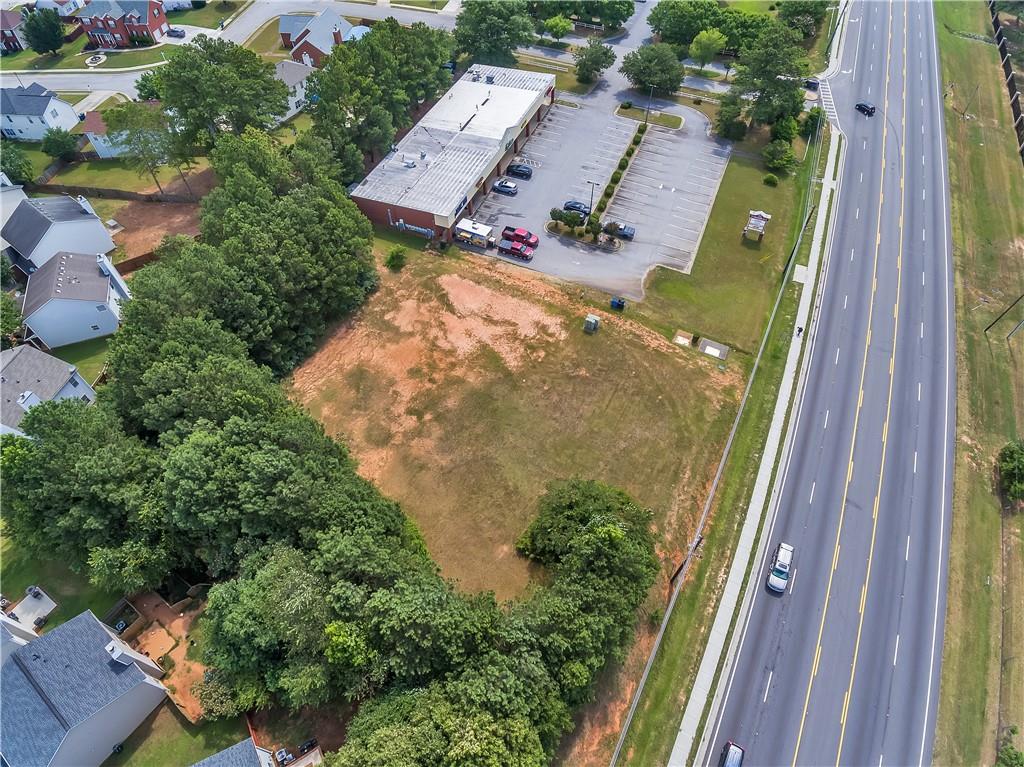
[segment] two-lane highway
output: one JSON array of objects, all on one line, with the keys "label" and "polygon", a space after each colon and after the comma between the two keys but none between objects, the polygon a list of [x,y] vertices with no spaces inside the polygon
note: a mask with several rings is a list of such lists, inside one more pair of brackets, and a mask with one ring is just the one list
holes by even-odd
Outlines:
[{"label": "two-lane highway", "polygon": [[[786,594],[778,596],[764,589],[765,566],[759,572],[756,592],[720,710],[712,713],[708,762],[714,762],[726,740],[743,746],[750,764],[910,765],[930,762],[940,663],[950,502],[954,392],[952,292],[942,107],[932,6],[924,2],[857,2],[851,3],[839,74],[828,80],[846,145],[834,230],[806,386],[774,524],[769,531],[769,554],[781,540],[796,546],[795,564]],[[857,101],[876,106],[873,118],[855,112]]]}]

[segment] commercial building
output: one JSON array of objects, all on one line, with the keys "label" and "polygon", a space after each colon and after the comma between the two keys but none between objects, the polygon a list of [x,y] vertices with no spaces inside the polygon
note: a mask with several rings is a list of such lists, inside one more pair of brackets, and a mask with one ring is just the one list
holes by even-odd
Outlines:
[{"label": "commercial building", "polygon": [[474,64],[358,186],[351,191],[351,198],[369,219],[378,224],[450,242],[456,222],[472,215],[496,178],[500,177],[554,102],[555,75]]}]

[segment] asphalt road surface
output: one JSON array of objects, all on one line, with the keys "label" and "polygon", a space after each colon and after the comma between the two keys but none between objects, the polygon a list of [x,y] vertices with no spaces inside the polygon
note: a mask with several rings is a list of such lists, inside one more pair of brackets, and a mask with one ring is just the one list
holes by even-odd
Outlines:
[{"label": "asphalt road surface", "polygon": [[[726,740],[743,746],[750,765],[918,765],[930,763],[939,683],[944,618],[955,394],[948,196],[940,78],[932,6],[923,2],[857,2],[848,7],[849,23],[838,74],[829,80],[836,110],[847,143],[830,258],[805,391],[777,516],[769,534],[769,553],[783,540],[795,546],[795,564],[786,594],[777,596],[764,588],[767,565],[759,572],[756,593],[723,704],[710,720],[713,735],[707,761],[715,764]],[[874,102],[878,112],[870,119],[853,110],[857,101]]]}]

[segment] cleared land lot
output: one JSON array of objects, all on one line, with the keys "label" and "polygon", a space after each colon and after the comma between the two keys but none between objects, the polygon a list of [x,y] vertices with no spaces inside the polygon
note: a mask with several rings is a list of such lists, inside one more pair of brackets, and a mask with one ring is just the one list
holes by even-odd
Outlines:
[{"label": "cleared land lot", "polygon": [[582,316],[595,307],[576,301],[577,289],[557,287],[517,269],[472,256],[444,259],[414,254],[405,272],[385,277],[382,288],[353,322],[335,331],[319,352],[294,374],[292,394],[324,422],[329,432],[345,437],[364,472],[400,501],[419,526],[443,572],[471,591],[490,588],[502,599],[520,595],[531,577],[530,567],[514,551],[514,542],[535,513],[535,502],[549,480],[578,474],[621,486],[654,510],[663,555],[674,561],[684,541],[680,534],[696,511],[738,401],[742,383],[739,365],[719,370],[711,360],[673,346],[657,333],[625,317],[609,316],[597,336],[582,334]]}]

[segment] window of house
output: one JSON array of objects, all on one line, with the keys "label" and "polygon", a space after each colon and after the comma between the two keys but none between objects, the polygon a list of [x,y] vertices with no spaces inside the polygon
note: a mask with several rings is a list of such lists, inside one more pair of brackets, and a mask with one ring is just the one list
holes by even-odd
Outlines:
[{"label": "window of house", "polygon": [[90,326],[92,330],[97,331],[99,331],[101,326],[94,324]]},{"label": "window of house", "polygon": [[115,33],[114,36],[115,40],[120,41],[122,40],[122,38],[121,34],[117,33]]},{"label": "window of house", "polygon": [[153,16],[155,17],[159,17],[159,10],[158,8],[154,8],[153,11]]},{"label": "window of house", "polygon": [[16,135],[16,132],[12,129],[4,128],[2,132],[5,135],[12,137]]},{"label": "window of house", "polygon": [[28,117],[26,118],[28,123],[31,124],[34,122],[32,118],[30,117]]},{"label": "window of house", "polygon": [[90,398],[86,395],[82,395],[80,399],[87,404],[91,402]]},{"label": "window of house", "polygon": [[107,310],[107,309],[106,305],[97,305],[96,307],[97,311],[98,311],[102,312]]},{"label": "window of house", "polygon": [[70,379],[70,384],[74,387],[78,387],[79,385],[79,381],[75,378]]},{"label": "window of house", "polygon": [[116,22],[112,20],[111,20],[107,22],[107,24],[108,28],[112,29],[116,28]]},{"label": "window of house", "polygon": [[13,120],[11,116],[10,115],[6,115],[8,122],[13,122]]},{"label": "window of house", "polygon": [[50,114],[52,115],[50,116],[56,118],[58,115],[58,113],[56,109],[52,109]]}]

